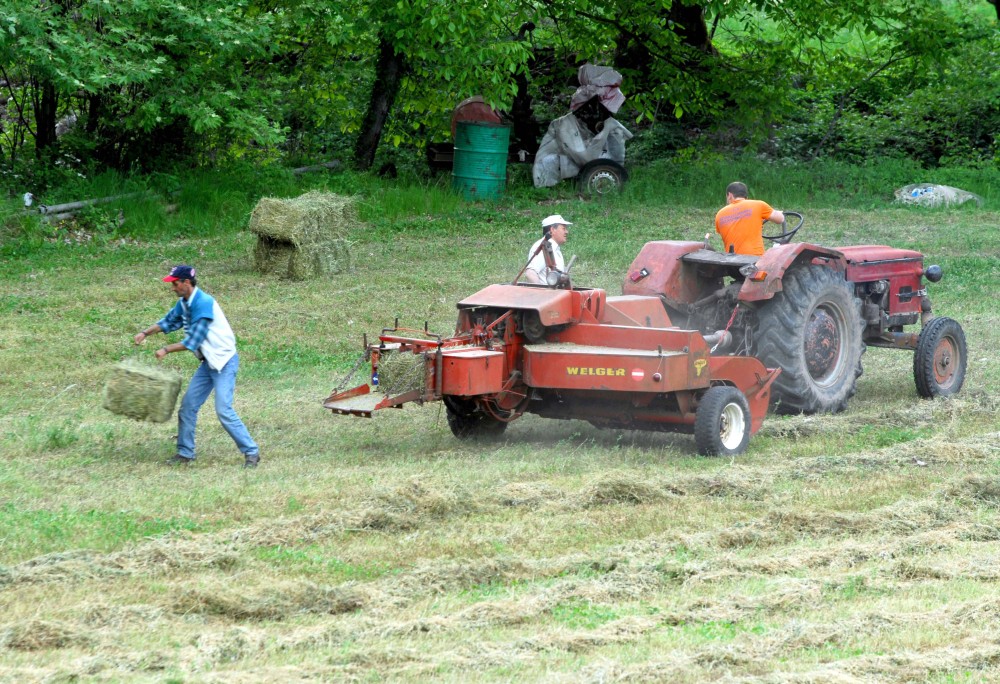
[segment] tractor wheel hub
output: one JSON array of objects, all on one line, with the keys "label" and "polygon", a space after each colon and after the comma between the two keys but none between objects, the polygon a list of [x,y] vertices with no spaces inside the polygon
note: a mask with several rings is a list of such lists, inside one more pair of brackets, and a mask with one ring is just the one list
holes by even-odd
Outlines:
[{"label": "tractor wheel hub", "polygon": [[841,351],[841,336],[836,320],[825,309],[817,309],[810,318],[805,333],[805,346],[804,350],[807,369],[811,377],[817,380],[824,378],[836,367]]}]

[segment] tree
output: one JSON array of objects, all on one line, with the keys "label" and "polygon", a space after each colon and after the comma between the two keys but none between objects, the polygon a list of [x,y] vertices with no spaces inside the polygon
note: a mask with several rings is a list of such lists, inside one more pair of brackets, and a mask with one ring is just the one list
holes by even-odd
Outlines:
[{"label": "tree", "polygon": [[60,112],[79,112],[98,152],[113,166],[128,166],[148,150],[151,142],[164,142],[180,134],[206,135],[226,132],[267,142],[277,140],[274,129],[253,104],[261,96],[256,82],[248,76],[245,65],[266,52],[270,22],[267,13],[249,16],[246,2],[202,1],[192,8],[176,0],[68,0],[63,2],[0,0],[0,59],[9,95],[30,101],[35,127],[30,131],[38,155],[44,156],[55,143],[55,121]]},{"label": "tree", "polygon": [[431,117],[441,117],[465,97],[478,94],[500,107],[509,105],[516,91],[512,75],[522,69],[531,56],[524,43],[515,39],[515,27],[520,26],[522,16],[514,4],[506,0],[488,3],[455,3],[444,0],[380,0],[363,5],[378,44],[375,73],[371,94],[355,147],[354,159],[358,168],[367,169],[373,163],[378,145],[391,112],[401,92],[405,94],[402,113],[416,116],[415,127],[426,125]]}]

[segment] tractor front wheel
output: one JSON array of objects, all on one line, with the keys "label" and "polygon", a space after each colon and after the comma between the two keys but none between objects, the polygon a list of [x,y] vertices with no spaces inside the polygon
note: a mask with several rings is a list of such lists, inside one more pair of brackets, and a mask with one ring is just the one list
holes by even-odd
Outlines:
[{"label": "tractor front wheel", "polygon": [[497,419],[481,409],[474,401],[466,400],[445,395],[444,400],[446,408],[448,425],[455,437],[459,439],[491,439],[500,437],[507,428],[508,423]]},{"label": "tractor front wheel", "polygon": [[956,394],[961,388],[965,378],[967,359],[967,349],[964,333],[959,323],[948,317],[936,317],[922,328],[914,355],[914,376],[918,394],[924,398],[934,398]]},{"label": "tractor front wheel", "polygon": [[835,269],[819,265],[809,265],[791,270],[782,278],[782,290],[758,309],[758,325],[754,347],[756,356],[769,368],[780,367],[783,371],[774,382],[772,396],[777,403],[776,410],[780,413],[838,412],[846,408],[848,400],[855,393],[857,379],[862,373],[861,357],[865,350],[862,335],[861,302],[854,294],[852,285]]},{"label": "tractor front wheel", "polygon": [[705,456],[726,456],[743,454],[748,444],[751,430],[751,417],[748,403],[744,394],[734,387],[721,385],[709,388],[699,401],[695,417],[695,440],[698,453]]}]

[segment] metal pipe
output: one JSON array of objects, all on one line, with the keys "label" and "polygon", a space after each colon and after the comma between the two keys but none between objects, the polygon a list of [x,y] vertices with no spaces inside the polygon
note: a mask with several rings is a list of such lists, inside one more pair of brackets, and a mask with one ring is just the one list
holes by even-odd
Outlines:
[{"label": "metal pipe", "polygon": [[140,191],[126,194],[93,199],[54,205],[40,205],[38,209],[39,213],[43,214],[56,214],[74,211],[90,206],[108,203],[124,199],[153,195],[154,193],[150,191]]},{"label": "metal pipe", "polygon": [[296,175],[301,175],[301,174],[315,171],[319,171],[338,168],[341,164],[341,162],[337,160],[333,160],[327,162],[293,169],[292,173]]},{"label": "metal pipe", "polygon": [[729,347],[732,342],[732,334],[727,330],[720,330],[704,336],[706,344],[710,347],[712,352],[719,350],[723,350]]}]

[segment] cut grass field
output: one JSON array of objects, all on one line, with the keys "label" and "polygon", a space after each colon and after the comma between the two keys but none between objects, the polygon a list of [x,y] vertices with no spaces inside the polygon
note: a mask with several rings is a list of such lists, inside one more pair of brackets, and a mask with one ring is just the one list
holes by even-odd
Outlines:
[{"label": "cut grass field", "polygon": [[[855,398],[840,415],[769,417],[744,456],[734,459],[699,458],[688,436],[595,429],[587,423],[523,417],[496,443],[470,444],[452,438],[441,405],[412,406],[367,420],[330,416],[319,405],[359,356],[362,342],[393,322],[450,333],[459,298],[515,275],[544,215],[559,212],[574,222],[565,252],[579,254],[574,282],[617,292],[633,256],[648,239],[700,239],[710,228],[714,205],[694,197],[659,197],[640,184],[616,202],[582,202],[566,189],[521,192],[497,205],[463,205],[435,186],[407,188],[334,178],[329,187],[357,192],[367,224],[351,234],[356,270],[322,280],[290,282],[252,272],[252,239],[244,227],[253,198],[234,195],[219,215],[195,201],[156,231],[79,240],[57,230],[36,240],[7,240],[0,288],[0,681],[270,682],[349,681],[979,682],[1000,680],[1000,313],[1000,218],[995,197],[983,208],[920,212],[874,201],[782,200],[778,176],[766,198],[807,215],[801,238],[832,246],[871,243],[923,250],[946,274],[929,288],[936,312],[962,322],[969,344],[968,378],[961,395],[946,401],[917,399],[909,353],[869,348]],[[158,337],[136,351],[130,337],[165,313],[173,297],[160,277],[175,262],[195,263],[203,287],[218,298],[238,334],[241,358],[236,407],[262,448],[262,466],[250,472],[207,404],[198,428],[198,462],[180,471],[162,464],[174,451],[175,424],[139,424],[103,411],[100,396],[110,366],[132,356],[151,361]],[[195,360],[176,353],[163,362],[189,378]]]}]

